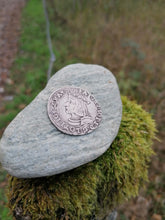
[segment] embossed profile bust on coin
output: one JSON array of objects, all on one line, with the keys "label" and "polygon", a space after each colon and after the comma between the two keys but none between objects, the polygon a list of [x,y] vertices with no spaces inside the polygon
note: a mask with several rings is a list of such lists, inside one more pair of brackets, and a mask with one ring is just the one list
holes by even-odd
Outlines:
[{"label": "embossed profile bust on coin", "polygon": [[17,116],[10,124],[5,131],[0,143],[0,161],[5,169],[10,173],[9,177],[8,204],[13,214],[16,219],[66,219],[75,220],[79,219],[92,220],[98,220],[105,219],[110,211],[118,204],[131,196],[137,195],[140,187],[144,184],[147,179],[147,164],[152,153],[151,146],[155,131],[155,125],[149,114],[136,104],[130,101],[125,96],[121,99],[117,83],[112,73],[104,67],[96,65],[75,64],[67,66],[56,73],[49,81],[45,89],[21,112]]},{"label": "embossed profile bust on coin", "polygon": [[101,118],[102,114],[101,109],[99,105],[91,94],[83,89],[74,87],[65,87],[59,89],[53,93],[50,97],[48,101],[48,114],[50,119],[55,126],[61,131],[67,134],[74,135],[84,135],[89,133],[96,129],[98,127],[102,117]]}]

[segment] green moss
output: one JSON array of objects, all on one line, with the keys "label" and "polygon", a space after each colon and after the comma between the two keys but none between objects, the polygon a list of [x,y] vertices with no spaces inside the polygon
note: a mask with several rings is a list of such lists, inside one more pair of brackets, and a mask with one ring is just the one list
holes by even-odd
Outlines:
[{"label": "green moss", "polygon": [[8,205],[13,215],[18,217],[19,215],[24,216],[30,216],[33,220],[44,219],[69,219],[74,220],[83,219],[87,220],[96,217],[101,219],[117,205],[127,199],[138,194],[139,188],[143,186],[148,179],[147,174],[148,163],[153,152],[151,147],[153,138],[155,137],[155,124],[150,115],[134,102],[130,101],[125,97],[122,97],[123,107],[123,113],[122,120],[119,132],[111,147],[101,156],[92,162],[68,172],[49,177],[33,179],[19,179],[15,177],[9,176],[8,199]]}]

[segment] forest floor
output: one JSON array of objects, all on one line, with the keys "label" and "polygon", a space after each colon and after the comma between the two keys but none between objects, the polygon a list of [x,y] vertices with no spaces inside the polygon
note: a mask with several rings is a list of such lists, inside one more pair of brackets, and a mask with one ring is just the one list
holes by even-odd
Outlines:
[{"label": "forest floor", "polygon": [[[156,153],[152,158],[149,168],[149,181],[146,185],[146,189],[141,189],[138,197],[130,200],[126,203],[118,208],[118,220],[165,220],[165,164],[164,160],[165,152],[165,130],[164,126],[165,122],[165,68],[164,59],[165,45],[164,12],[165,2],[159,0],[155,2],[146,1],[136,2],[132,0],[120,1],[109,1],[107,9],[99,0],[97,6],[93,6],[90,2],[86,1],[85,5],[76,5],[67,6],[67,3],[61,6],[61,1],[53,1],[49,0],[49,13],[51,21],[51,33],[53,41],[53,45],[57,60],[56,60],[53,71],[55,72],[62,67],[68,64],[77,62],[92,63],[96,63],[104,66],[110,69],[116,77],[119,84],[120,90],[122,95],[126,95],[131,99],[135,100],[151,113],[156,121],[158,132],[157,136],[161,141],[155,141],[153,148]],[[45,27],[45,20],[41,1],[37,0],[35,1],[29,0],[22,17],[22,27],[20,30],[21,16],[21,11],[26,2],[22,0],[11,0],[10,4],[5,0],[0,0],[0,136],[4,129],[14,116],[28,104],[46,84],[46,73],[48,68],[49,54],[46,38]],[[5,207],[6,199],[4,193],[6,185],[6,173],[0,169],[0,219],[5,220],[12,219],[7,216],[8,209]],[[94,7],[95,13],[91,14],[90,7]]]}]

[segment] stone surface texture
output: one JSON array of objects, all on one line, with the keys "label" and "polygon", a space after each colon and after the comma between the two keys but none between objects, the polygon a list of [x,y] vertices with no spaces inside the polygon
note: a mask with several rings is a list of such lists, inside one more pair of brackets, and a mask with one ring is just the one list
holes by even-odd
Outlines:
[{"label": "stone surface texture", "polygon": [[[9,125],[5,131],[0,142],[0,161],[5,169],[12,175],[21,178],[30,178],[48,176],[64,172],[85,164],[95,159],[104,153],[109,147],[115,138],[118,132],[122,115],[122,105],[118,86],[114,76],[109,70],[99,65],[83,64],[73,64],[65,67],[52,76],[44,90],[42,90],[36,98],[23,110],[15,118]],[[89,134],[81,136],[73,136],[65,134],[56,129],[49,119],[47,113],[47,105],[48,99],[52,92],[64,86],[71,86],[80,87],[90,92],[96,99],[100,105],[102,110],[102,120],[98,128]]]}]

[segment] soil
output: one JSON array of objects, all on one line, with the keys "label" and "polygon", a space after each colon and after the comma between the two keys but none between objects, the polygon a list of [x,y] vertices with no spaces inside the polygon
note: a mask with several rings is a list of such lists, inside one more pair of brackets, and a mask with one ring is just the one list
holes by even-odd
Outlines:
[{"label": "soil", "polygon": [[21,24],[20,26],[22,8],[24,7],[26,1],[24,0],[9,0],[11,1],[5,0],[0,0],[0,108],[2,104],[3,99],[7,101],[12,99],[12,98],[11,94],[10,96],[5,92],[5,88],[7,84],[8,84],[12,85],[13,83],[11,79],[10,78],[10,71],[18,50],[18,42],[20,31]]}]

